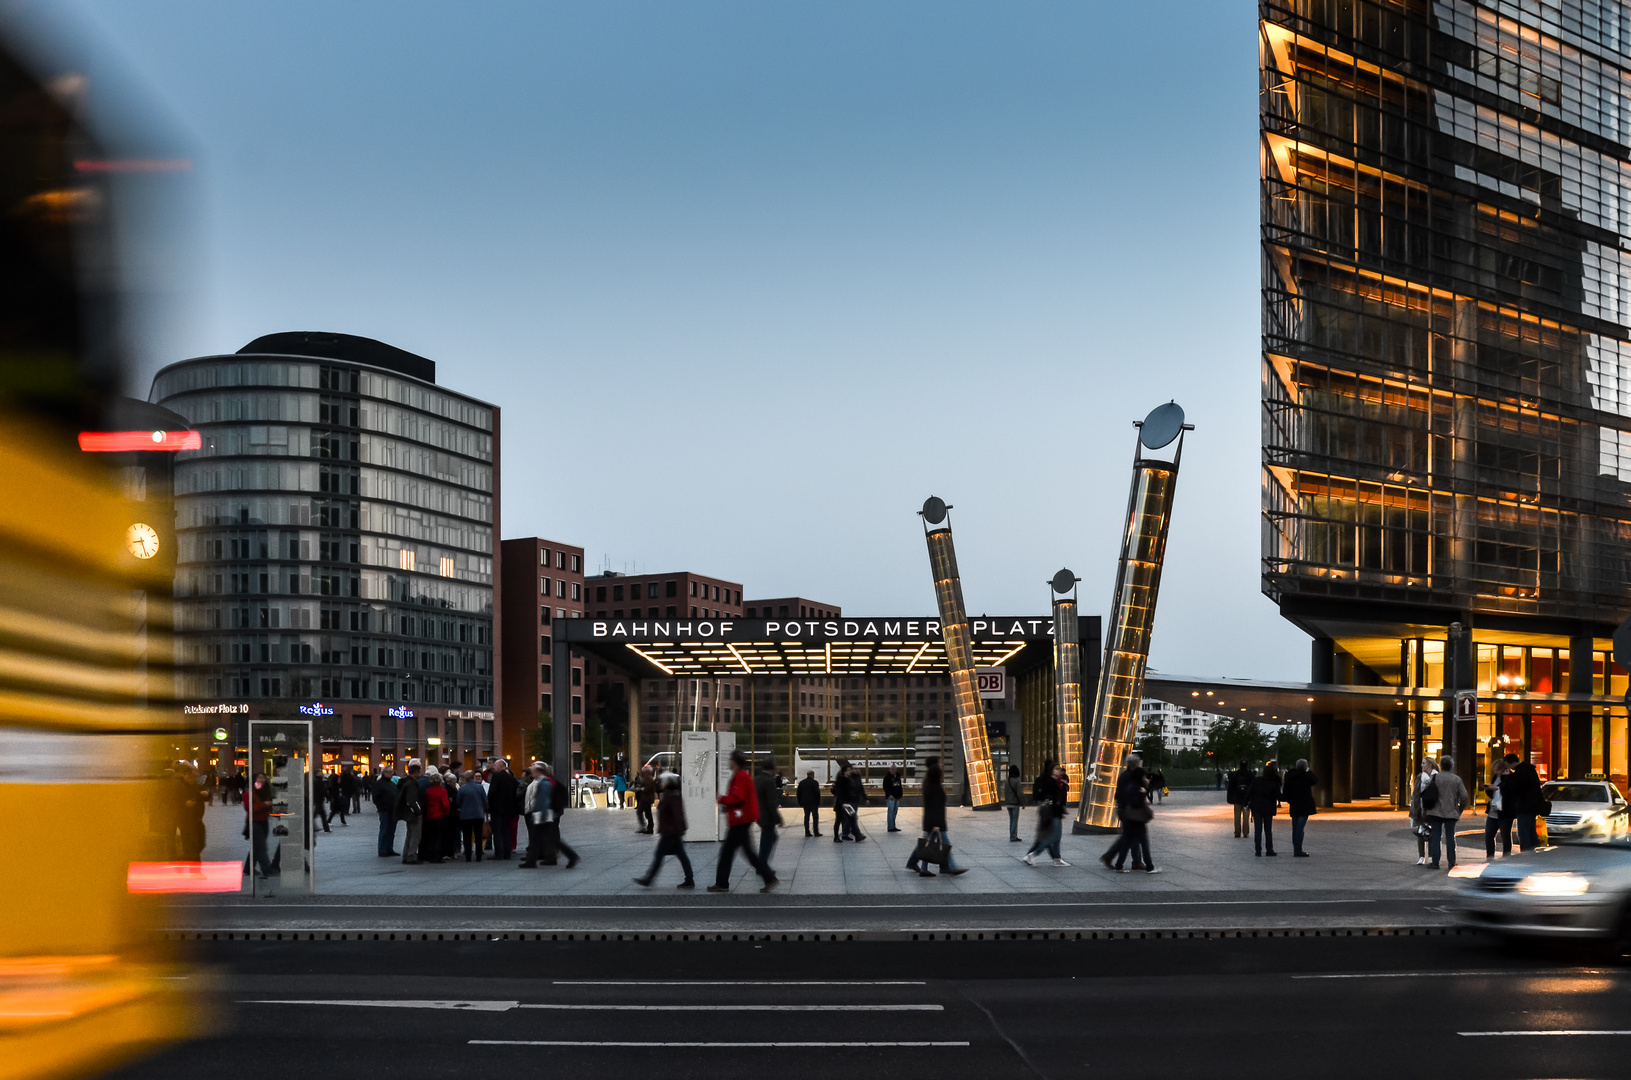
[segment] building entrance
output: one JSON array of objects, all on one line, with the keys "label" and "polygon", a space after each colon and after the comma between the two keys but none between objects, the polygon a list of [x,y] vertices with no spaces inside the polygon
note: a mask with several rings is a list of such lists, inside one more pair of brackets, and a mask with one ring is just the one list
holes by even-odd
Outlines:
[{"label": "building entrance", "polygon": [[[940,620],[935,617],[890,616],[822,619],[697,619],[557,620],[558,645],[617,675],[627,716],[631,773],[647,761],[661,768],[677,761],[682,733],[693,730],[736,731],[736,746],[773,765],[793,783],[812,771],[825,788],[841,758],[857,766],[874,795],[881,795],[884,775],[896,765],[907,788],[916,788],[928,759],[941,759],[950,798],[962,798],[965,775]],[[1003,674],[981,700],[994,764],[1019,766],[1028,781],[1045,760],[1059,757],[1052,743],[1053,615],[970,618],[968,627],[977,668]],[[1077,620],[1087,681],[1098,677],[1100,618],[1090,615]]]}]

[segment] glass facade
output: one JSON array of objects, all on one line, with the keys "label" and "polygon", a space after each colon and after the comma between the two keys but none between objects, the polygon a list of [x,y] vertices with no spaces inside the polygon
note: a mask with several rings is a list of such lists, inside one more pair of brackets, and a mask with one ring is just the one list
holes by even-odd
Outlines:
[{"label": "glass facade", "polygon": [[185,361],[158,373],[151,398],[184,416],[202,433],[203,448],[180,454],[176,465],[177,631],[182,696],[191,700],[253,703],[255,713],[324,704],[318,727],[327,743],[379,748],[379,757],[423,755],[433,735],[448,758],[492,752],[495,409],[405,374],[332,359],[238,354]]},{"label": "glass facade", "polygon": [[[1562,694],[1585,684],[1558,682],[1569,653],[1601,655],[1612,627],[1631,610],[1631,163],[1631,7],[1607,0],[1529,0],[1523,3],[1411,0],[1284,0],[1260,4],[1263,478],[1263,588],[1291,619],[1346,651],[1354,681],[1442,686],[1448,623],[1470,628],[1481,690],[1499,692],[1498,673],[1485,680],[1484,653],[1514,654]],[[1561,754],[1559,744],[1585,735],[1584,722],[1536,723],[1536,714],[1507,725],[1485,697],[1480,757],[1504,735],[1556,775],[1587,760],[1624,777],[1624,751]],[[1594,744],[1624,745],[1624,714],[1591,717]]]}]

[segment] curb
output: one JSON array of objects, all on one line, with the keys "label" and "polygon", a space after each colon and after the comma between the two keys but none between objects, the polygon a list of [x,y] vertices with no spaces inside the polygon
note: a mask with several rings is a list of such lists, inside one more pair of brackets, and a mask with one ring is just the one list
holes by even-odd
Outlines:
[{"label": "curb", "polygon": [[1300,938],[1457,936],[1477,934],[1473,929],[1443,925],[1383,927],[1228,929],[1024,930],[773,932],[661,932],[509,931],[303,930],[248,929],[230,930],[182,929],[159,932],[160,940],[175,942],[433,942],[703,942],[793,943],[887,941],[897,942],[1042,941],[1082,942],[1128,940],[1216,940],[1254,938]]}]

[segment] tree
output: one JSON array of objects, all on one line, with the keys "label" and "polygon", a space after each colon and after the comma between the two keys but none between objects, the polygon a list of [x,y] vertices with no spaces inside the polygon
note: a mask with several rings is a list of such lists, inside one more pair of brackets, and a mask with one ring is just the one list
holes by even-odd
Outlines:
[{"label": "tree", "polygon": [[1223,718],[1212,723],[1203,749],[1214,765],[1227,770],[1243,760],[1260,764],[1267,756],[1271,742],[1258,723],[1242,718]]},{"label": "tree", "polygon": [[1175,767],[1179,769],[1198,769],[1204,767],[1206,763],[1201,750],[1194,748],[1185,748],[1176,752],[1174,759]]},{"label": "tree", "polygon": [[1305,729],[1298,724],[1279,728],[1273,740],[1273,753],[1283,771],[1299,760],[1309,759],[1310,753],[1310,741]]},{"label": "tree", "polygon": [[1147,770],[1158,768],[1165,768],[1167,761],[1167,753],[1159,719],[1152,719],[1141,725],[1139,738],[1135,746]]},{"label": "tree", "polygon": [[551,713],[546,710],[539,710],[537,725],[524,731],[524,748],[530,760],[537,761],[553,762],[554,751],[553,740],[553,726]]}]

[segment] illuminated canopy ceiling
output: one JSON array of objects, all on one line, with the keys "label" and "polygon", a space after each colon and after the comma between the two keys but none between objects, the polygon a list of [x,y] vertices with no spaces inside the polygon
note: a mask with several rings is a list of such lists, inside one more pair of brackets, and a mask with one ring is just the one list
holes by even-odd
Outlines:
[{"label": "illuminated canopy ceiling", "polygon": [[[870,675],[945,674],[948,670],[938,617],[888,617],[819,619],[556,619],[555,632],[570,646],[639,677]],[[982,616],[969,619],[975,663],[980,666],[1031,665],[1052,661],[1052,616]],[[1081,618],[1080,634],[1084,643],[1098,643],[1098,616]]]}]

